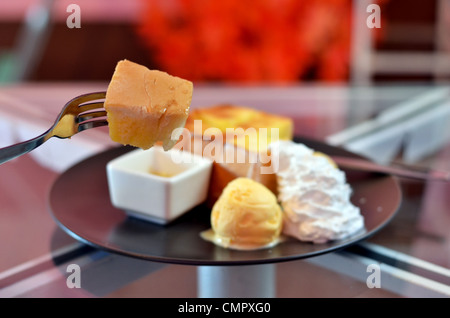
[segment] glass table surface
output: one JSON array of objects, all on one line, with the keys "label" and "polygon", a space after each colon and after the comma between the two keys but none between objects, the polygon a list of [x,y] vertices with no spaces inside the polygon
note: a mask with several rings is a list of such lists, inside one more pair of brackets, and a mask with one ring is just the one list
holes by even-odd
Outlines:
[{"label": "glass table surface", "polygon": [[[239,266],[204,266],[169,264],[137,259],[96,249],[74,239],[56,225],[48,210],[48,193],[58,176],[77,162],[115,145],[108,138],[107,129],[101,128],[79,134],[70,140],[53,140],[28,154],[0,166],[0,297],[65,297],[69,298],[120,297],[178,298],[191,297],[276,297],[280,298],[353,297],[450,297],[450,200],[450,183],[399,179],[403,195],[401,206],[392,220],[372,237],[338,251],[310,258],[272,264]],[[359,153],[383,164],[406,165],[415,169],[437,169],[450,171],[450,150],[447,109],[448,90],[446,86],[404,85],[382,85],[371,87],[349,87],[345,85],[306,84],[297,86],[250,87],[197,85],[192,103],[193,108],[225,103],[245,105],[291,117],[295,125],[295,135],[316,139]],[[0,86],[0,147],[38,135],[50,126],[64,103],[78,94],[106,89],[107,83],[32,83]],[[72,268],[79,268],[81,287],[71,284]]]}]

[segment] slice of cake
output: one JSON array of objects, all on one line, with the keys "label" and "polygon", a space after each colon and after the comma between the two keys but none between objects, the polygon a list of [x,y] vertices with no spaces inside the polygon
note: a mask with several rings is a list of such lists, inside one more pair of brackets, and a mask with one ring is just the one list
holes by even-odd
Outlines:
[{"label": "slice of cake", "polygon": [[155,143],[160,142],[165,150],[172,148],[179,138],[179,134],[172,135],[175,129],[183,127],[187,119],[192,98],[193,88],[192,82],[155,70],[151,70],[146,67],[127,60],[123,60],[118,62],[111,81],[108,87],[104,105],[107,115],[110,138],[114,141],[126,145],[130,145],[144,149],[152,147]]}]

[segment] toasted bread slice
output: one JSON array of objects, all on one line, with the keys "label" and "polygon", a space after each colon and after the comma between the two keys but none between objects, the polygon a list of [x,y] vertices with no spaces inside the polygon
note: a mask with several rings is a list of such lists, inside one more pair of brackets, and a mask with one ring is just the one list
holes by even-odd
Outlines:
[{"label": "toasted bread slice", "polygon": [[107,90],[104,106],[107,113],[110,137],[114,141],[126,145],[130,145],[145,149],[152,147],[158,141],[162,142],[163,148],[168,151],[177,142],[179,135],[172,136],[172,132],[177,128],[183,127],[189,114],[189,110],[192,98],[193,88],[192,82],[155,70],[150,70],[146,67],[127,60],[119,61]]},{"label": "toasted bread slice", "polygon": [[[235,145],[250,151],[265,151],[260,148],[269,144],[277,139],[284,140],[291,140],[293,137],[293,122],[291,118],[261,111],[246,106],[226,104],[222,104],[209,107],[195,109],[191,111],[186,123],[186,128],[195,133],[194,126],[196,120],[201,120],[202,126],[202,135],[207,135],[210,128],[216,128],[222,132],[224,142]],[[229,129],[231,140],[226,140],[227,129]],[[277,129],[277,136],[272,135],[272,129]],[[249,128],[256,132],[255,138],[253,138],[252,132]],[[265,131],[266,135],[262,135]]]},{"label": "toasted bread slice", "polygon": [[[259,143],[260,139],[265,137],[259,134],[259,128],[267,128],[267,147],[272,141],[276,141],[276,136],[271,136],[271,128],[278,129],[278,138],[282,140],[291,140],[293,136],[293,122],[291,118],[260,111],[249,107],[238,105],[225,104],[195,109],[191,111],[185,126],[191,133],[192,138],[189,142],[191,151],[201,155],[209,156],[208,148],[214,143],[210,139],[209,132],[214,134],[220,131],[223,135],[223,151],[215,152],[213,157],[214,163],[208,197],[208,205],[212,207],[228,183],[238,177],[248,177],[263,184],[276,194],[277,190],[275,174],[270,172],[271,162],[261,161],[268,157],[258,155],[263,153],[269,154],[268,149]],[[256,138],[250,138],[245,133],[240,135],[237,129],[241,127],[244,131],[248,128],[254,128],[257,133]],[[235,138],[227,142],[225,134],[227,127],[235,131]],[[232,160],[227,159],[237,157],[237,153],[243,154],[244,161]],[[201,131],[198,123],[196,127],[196,120],[201,120]],[[252,158],[258,157],[255,160],[250,160],[252,154]],[[264,168],[265,173],[261,172]],[[229,156],[230,152],[234,154]]]}]

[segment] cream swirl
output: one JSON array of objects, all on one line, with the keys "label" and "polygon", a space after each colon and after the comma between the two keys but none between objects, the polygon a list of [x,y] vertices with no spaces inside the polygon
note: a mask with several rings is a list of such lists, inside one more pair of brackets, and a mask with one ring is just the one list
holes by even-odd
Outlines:
[{"label": "cream swirl", "polygon": [[364,226],[364,220],[359,208],[352,204],[350,200],[352,189],[347,182],[345,173],[337,168],[333,161],[326,156],[320,155],[312,149],[304,145],[290,141],[281,141],[271,145],[273,156],[277,156],[279,164],[277,175],[278,197],[283,209],[283,234],[294,237],[302,241],[310,241],[316,243],[322,243],[332,240],[336,240],[345,238],[359,230]]}]

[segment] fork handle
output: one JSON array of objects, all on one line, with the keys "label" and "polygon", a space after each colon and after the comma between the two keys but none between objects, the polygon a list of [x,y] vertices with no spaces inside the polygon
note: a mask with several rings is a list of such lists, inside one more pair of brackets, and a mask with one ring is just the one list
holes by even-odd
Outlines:
[{"label": "fork handle", "polygon": [[434,170],[429,170],[419,171],[410,169],[402,168],[391,166],[386,166],[377,164],[364,159],[351,158],[347,157],[332,156],[332,158],[337,164],[340,168],[363,171],[385,173],[395,175],[401,177],[416,179],[424,181],[424,180],[435,181],[443,181],[447,182],[450,181],[450,172]]},{"label": "fork handle", "polygon": [[32,139],[25,141],[9,146],[0,149],[0,165],[15,158],[25,154],[31,151],[41,145],[47,140],[51,137],[49,136],[48,132]]}]

